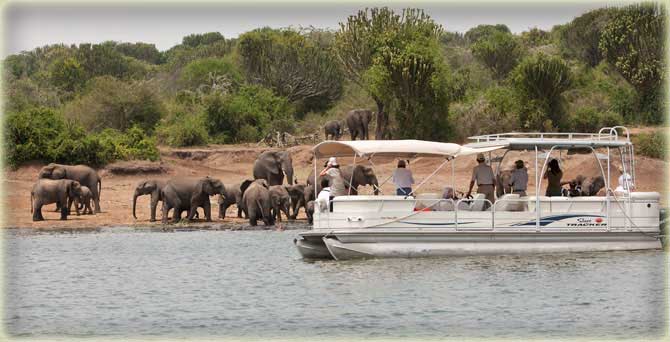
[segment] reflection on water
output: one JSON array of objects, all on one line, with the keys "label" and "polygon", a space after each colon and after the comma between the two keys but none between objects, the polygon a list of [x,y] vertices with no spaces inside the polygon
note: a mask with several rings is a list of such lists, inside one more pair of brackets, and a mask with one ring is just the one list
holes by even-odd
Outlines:
[{"label": "reflection on water", "polygon": [[302,261],[291,243],[297,231],[264,231],[242,232],[218,231],[154,232],[129,229],[104,229],[87,233],[40,233],[33,231],[9,231],[5,233],[6,266],[4,323],[9,334],[23,336],[239,336],[262,337],[326,336],[525,337],[600,337],[623,338],[660,337],[664,332],[665,255],[661,251],[564,254],[557,255],[368,260],[339,262],[329,261]]}]

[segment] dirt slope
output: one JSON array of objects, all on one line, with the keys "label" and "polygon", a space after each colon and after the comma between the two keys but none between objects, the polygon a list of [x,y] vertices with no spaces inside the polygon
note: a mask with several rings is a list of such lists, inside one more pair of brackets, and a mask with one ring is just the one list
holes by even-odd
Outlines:
[{"label": "dirt slope", "polygon": [[[251,177],[253,163],[258,154],[269,149],[252,145],[232,145],[220,146],[214,145],[206,148],[175,149],[161,148],[162,162],[159,166],[126,164],[111,166],[98,172],[103,176],[101,201],[102,213],[92,216],[70,216],[68,221],[60,221],[58,213],[42,209],[47,221],[32,223],[30,209],[30,190],[42,165],[25,166],[17,170],[6,170],[4,175],[2,204],[4,209],[4,227],[69,228],[86,228],[106,226],[160,226],[149,222],[149,196],[138,198],[138,220],[133,219],[131,212],[134,187],[141,180],[151,178],[193,177],[210,176],[219,178],[225,183],[235,183]],[[638,191],[660,191],[665,205],[668,193],[663,178],[669,163],[644,157],[636,157]],[[563,155],[564,179],[574,178],[578,173],[587,176],[599,175],[600,171],[592,155]],[[296,178],[303,183],[312,169],[311,146],[304,145],[288,148],[292,155]],[[455,186],[457,190],[466,192],[472,169],[476,163],[474,158],[459,158],[455,166]],[[447,165],[421,187],[420,192],[441,192],[443,187],[451,185],[451,166]],[[420,158],[411,163],[410,167],[419,183],[441,164],[443,160]],[[511,152],[506,155],[504,168],[511,167],[515,159],[522,159],[529,163],[530,193],[534,193],[534,155],[526,152]],[[374,159],[379,181],[384,181],[390,176],[396,162],[392,159]],[[124,174],[112,173],[110,169],[127,169],[134,171],[132,165],[141,170],[162,169],[167,171],[160,174]],[[394,193],[393,185],[388,180],[382,187],[385,194]],[[236,210],[233,206],[227,213],[227,217],[235,217]],[[614,185],[619,174],[614,167],[612,172]],[[246,221],[234,218],[227,218],[226,223]],[[351,162],[351,158],[341,158],[340,163],[346,164]],[[221,223],[212,212],[216,225]],[[361,193],[371,193],[371,189],[364,189]],[[212,226],[198,222],[197,226]]]}]

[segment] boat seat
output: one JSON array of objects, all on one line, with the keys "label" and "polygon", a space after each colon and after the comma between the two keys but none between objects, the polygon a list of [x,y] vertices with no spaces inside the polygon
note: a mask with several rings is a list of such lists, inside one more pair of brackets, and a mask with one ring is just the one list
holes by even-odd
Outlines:
[{"label": "boat seat", "polygon": [[440,204],[436,204],[441,197],[436,193],[420,193],[422,194],[417,194],[415,198],[416,202],[415,209],[420,210],[430,207],[434,210]]},{"label": "boat seat", "polygon": [[487,203],[485,194],[479,193],[478,193],[473,197],[473,201],[470,206],[470,211],[484,211],[485,208]]},{"label": "boat seat", "polygon": [[521,202],[519,194],[505,194],[499,198],[495,203],[495,211],[524,211],[525,201]]}]

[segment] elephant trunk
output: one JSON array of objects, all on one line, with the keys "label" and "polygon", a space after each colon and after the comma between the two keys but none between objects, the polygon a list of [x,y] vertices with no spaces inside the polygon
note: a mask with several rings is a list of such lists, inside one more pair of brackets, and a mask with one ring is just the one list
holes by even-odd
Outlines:
[{"label": "elephant trunk", "polygon": [[287,168],[286,167],[285,172],[287,179],[287,181],[289,185],[293,185],[294,183],[293,174],[293,170],[292,165],[289,164]]},{"label": "elephant trunk", "polygon": [[132,208],[133,216],[136,220],[137,219],[136,214],[136,205],[137,197],[141,196],[136,192],[134,193],[133,202],[133,210]]}]

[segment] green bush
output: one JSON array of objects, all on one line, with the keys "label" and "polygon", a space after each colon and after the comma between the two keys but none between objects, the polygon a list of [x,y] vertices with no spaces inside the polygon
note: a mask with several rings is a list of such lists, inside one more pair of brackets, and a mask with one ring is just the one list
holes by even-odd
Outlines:
[{"label": "green bush", "polygon": [[651,133],[642,133],[636,136],[635,135],[633,139],[636,148],[636,152],[642,155],[654,158],[661,159],[665,160],[667,156],[666,148],[667,134],[660,132],[656,131]]},{"label": "green bush", "polygon": [[69,164],[86,164],[94,166],[100,166],[116,160],[140,159],[159,160],[159,152],[153,139],[147,137],[139,127],[132,127],[125,133],[111,129],[107,129],[98,134],[87,134],[82,126],[74,122],[66,122],[60,115],[49,109],[34,109],[28,111],[9,114],[6,122],[4,138],[7,164],[14,168],[28,161],[55,162]]},{"label": "green bush", "polygon": [[157,138],[160,143],[175,147],[198,146],[207,144],[209,139],[205,124],[201,115],[187,115],[183,114],[178,116],[171,122],[159,125],[156,131]]},{"label": "green bush", "polygon": [[208,58],[195,60],[186,65],[182,70],[178,81],[181,86],[193,90],[197,90],[209,92],[216,91],[227,93],[238,86],[242,81],[242,76],[240,72],[228,56],[224,58]]},{"label": "green bush", "polygon": [[228,143],[258,141],[268,133],[278,130],[282,127],[275,127],[272,123],[282,122],[282,126],[290,125],[294,117],[294,107],[290,105],[286,98],[274,95],[269,89],[254,85],[246,85],[241,87],[238,93],[223,96],[215,95],[208,97],[205,101],[205,121],[208,132],[217,142]]},{"label": "green bush", "polygon": [[601,112],[592,107],[585,107],[579,109],[574,112],[569,114],[564,126],[567,130],[575,132],[596,132],[603,127],[610,127],[620,125],[623,123],[623,117],[618,113],[610,111]]}]

